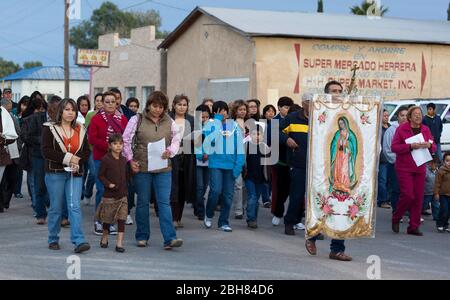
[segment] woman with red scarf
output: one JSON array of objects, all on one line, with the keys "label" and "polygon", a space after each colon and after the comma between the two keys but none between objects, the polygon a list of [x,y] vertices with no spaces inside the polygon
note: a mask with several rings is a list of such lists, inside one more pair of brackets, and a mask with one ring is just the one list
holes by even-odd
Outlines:
[{"label": "woman with red scarf", "polygon": [[[96,210],[103,196],[104,188],[98,177],[98,173],[100,169],[100,163],[102,159],[108,151],[108,139],[111,134],[116,133],[123,134],[128,122],[126,117],[120,113],[117,109],[116,97],[114,93],[110,92],[105,92],[103,95],[103,108],[99,110],[97,114],[92,119],[88,131],[88,136],[89,142],[93,147],[93,156],[95,165],[96,177],[96,185],[97,189],[96,198]],[[95,222],[95,234],[102,235],[103,228],[99,222]],[[114,234],[114,228],[110,232]]]}]

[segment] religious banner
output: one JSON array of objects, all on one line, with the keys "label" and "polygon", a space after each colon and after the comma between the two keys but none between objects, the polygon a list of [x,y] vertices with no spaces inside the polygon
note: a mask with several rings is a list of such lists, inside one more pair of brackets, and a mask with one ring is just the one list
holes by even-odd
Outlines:
[{"label": "religious banner", "polygon": [[310,136],[309,143],[306,230],[306,236],[309,238],[321,233],[336,239],[345,239],[363,237],[374,237],[375,231],[375,209],[377,193],[377,178],[380,133],[382,105],[379,97],[346,96],[314,95],[310,110]]}]

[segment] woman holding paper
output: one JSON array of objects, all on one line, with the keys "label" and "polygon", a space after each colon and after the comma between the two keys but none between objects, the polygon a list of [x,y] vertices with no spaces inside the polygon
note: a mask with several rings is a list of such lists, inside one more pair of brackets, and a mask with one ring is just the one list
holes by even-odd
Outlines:
[{"label": "woman holding paper", "polygon": [[[426,163],[417,165],[416,161],[414,160],[412,152],[422,149],[427,149],[432,153],[437,149],[433,141],[433,137],[428,127],[422,124],[422,112],[419,106],[410,107],[407,115],[408,121],[398,127],[394,136],[392,144],[392,150],[396,155],[395,167],[400,187],[400,195],[396,210],[393,215],[392,222],[392,229],[395,233],[399,232],[400,221],[406,211],[410,211],[410,219],[407,233],[414,235],[421,236],[424,234],[419,230],[426,172]],[[412,143],[409,140],[418,138],[424,142]]]},{"label": "woman holding paper", "polygon": [[155,189],[159,213],[160,228],[164,241],[164,249],[170,250],[174,247],[180,247],[184,241],[177,238],[175,229],[172,220],[172,212],[170,204],[170,197],[172,178],[170,157],[171,159],[178,153],[181,137],[178,127],[166,112],[168,107],[168,98],[164,93],[157,91],[149,95],[143,114],[139,114],[131,118],[124,133],[124,148],[123,153],[135,175],[133,179],[138,197],[136,207],[136,232],[135,236],[138,247],[146,247],[150,237],[149,200],[152,188]]}]

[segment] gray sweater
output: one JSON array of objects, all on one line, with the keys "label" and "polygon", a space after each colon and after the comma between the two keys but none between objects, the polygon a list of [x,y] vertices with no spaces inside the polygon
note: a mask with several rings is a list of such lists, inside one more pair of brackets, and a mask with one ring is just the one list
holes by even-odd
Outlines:
[{"label": "gray sweater", "polygon": [[435,178],[437,171],[438,170],[432,170],[427,164],[426,173],[425,185],[424,194],[425,196],[432,195],[434,194]]}]

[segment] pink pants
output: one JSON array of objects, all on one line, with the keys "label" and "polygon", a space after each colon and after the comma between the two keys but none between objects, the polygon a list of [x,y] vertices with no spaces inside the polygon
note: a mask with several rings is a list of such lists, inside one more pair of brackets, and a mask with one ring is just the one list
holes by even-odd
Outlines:
[{"label": "pink pants", "polygon": [[396,210],[393,215],[392,222],[396,224],[399,223],[406,211],[409,211],[410,215],[410,220],[408,229],[408,232],[419,228],[420,224],[420,219],[421,215],[425,181],[426,173],[415,173],[396,170],[400,189],[400,195]]}]

